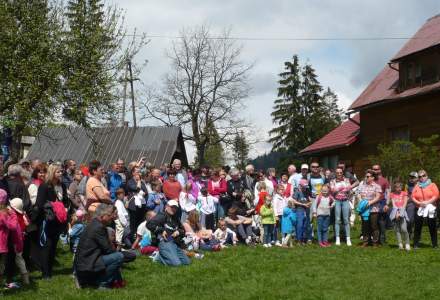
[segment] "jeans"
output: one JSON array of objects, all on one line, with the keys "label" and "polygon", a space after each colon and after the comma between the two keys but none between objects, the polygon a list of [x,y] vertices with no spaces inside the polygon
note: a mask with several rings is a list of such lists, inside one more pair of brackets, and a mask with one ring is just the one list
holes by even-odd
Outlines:
[{"label": "jeans", "polygon": [[274,224],[263,224],[264,232],[264,244],[268,244],[274,241],[274,237],[273,233],[274,229]]},{"label": "jeans", "polygon": [[432,244],[433,248],[438,246],[437,235],[437,226],[436,217],[432,218],[424,218],[420,216],[419,217],[417,213],[415,214],[414,235],[414,246],[419,246],[424,219],[426,219],[428,226],[430,234]]},{"label": "jeans", "polygon": [[318,240],[320,243],[329,241],[328,240],[328,230],[330,222],[330,215],[319,215],[317,218],[317,232]]},{"label": "jeans", "polygon": [[181,248],[178,247],[174,241],[161,241],[159,244],[159,254],[158,258],[161,263],[165,265],[172,266],[174,266],[189,265],[191,261]]},{"label": "jeans", "polygon": [[342,212],[342,215],[344,226],[346,237],[349,238],[350,236],[350,226],[349,221],[350,209],[350,205],[348,200],[344,201],[335,201],[335,237],[340,237],[341,214]]},{"label": "jeans", "polygon": [[216,222],[220,221],[219,220],[219,219],[224,218],[225,214],[222,204],[221,206],[220,203],[216,203],[215,205],[216,211],[215,215],[216,219]]},{"label": "jeans", "polygon": [[242,241],[244,241],[249,237],[253,236],[252,228],[251,224],[239,224],[237,227],[232,229],[233,231],[234,229],[238,236]]},{"label": "jeans", "polygon": [[105,286],[107,287],[111,285],[113,281],[118,281],[122,280],[122,275],[121,277],[120,269],[123,263],[124,257],[124,255],[120,252],[115,252],[110,254],[102,256],[101,258],[103,261],[106,267],[105,272],[98,280],[98,286]]},{"label": "jeans", "polygon": [[311,221],[307,222],[308,217],[307,210],[306,210],[302,208],[297,208],[296,211],[297,220],[296,231],[296,237],[298,241],[306,241],[307,239],[306,235],[307,231],[307,227],[310,227],[310,222]]},{"label": "jeans", "polygon": [[[280,216],[276,216],[278,217],[278,222],[277,220],[273,230],[273,237],[274,241],[278,241],[278,234],[281,230],[282,219],[282,215],[278,215]],[[281,237],[282,239],[282,236]]]}]

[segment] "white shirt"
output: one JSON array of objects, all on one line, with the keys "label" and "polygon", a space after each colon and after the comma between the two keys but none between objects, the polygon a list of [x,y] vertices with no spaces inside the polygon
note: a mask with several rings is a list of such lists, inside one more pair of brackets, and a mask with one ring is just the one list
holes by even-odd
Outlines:
[{"label": "white shirt", "polygon": [[218,199],[210,195],[206,196],[206,197],[201,195],[201,196],[198,197],[198,201],[200,202],[200,211],[204,214],[211,214],[215,212],[215,203],[219,202],[218,201]]},{"label": "white shirt", "polygon": [[195,209],[196,209],[196,200],[192,194],[190,193],[185,192],[181,191],[179,195],[179,204],[182,210],[186,212],[189,212]]},{"label": "white shirt", "polygon": [[284,208],[287,207],[287,199],[283,196],[278,194],[275,194],[274,198],[273,196],[273,207],[275,216],[282,216]]},{"label": "white shirt", "polygon": [[116,199],[115,204],[115,206],[117,210],[118,215],[118,219],[124,227],[130,226],[129,225],[129,216],[124,204],[122,200],[118,199]]},{"label": "white shirt", "polygon": [[289,178],[288,183],[289,183],[293,186],[291,187],[297,188],[299,187],[299,183],[302,178],[302,174],[300,173],[296,173],[292,174]]},{"label": "white shirt", "polygon": [[224,231],[219,228],[217,228],[213,235],[214,235],[214,238],[218,240],[222,243],[225,243],[227,238],[228,234],[231,234],[233,237],[233,241],[237,240],[236,239],[236,233],[229,228],[225,228],[227,229]]}]

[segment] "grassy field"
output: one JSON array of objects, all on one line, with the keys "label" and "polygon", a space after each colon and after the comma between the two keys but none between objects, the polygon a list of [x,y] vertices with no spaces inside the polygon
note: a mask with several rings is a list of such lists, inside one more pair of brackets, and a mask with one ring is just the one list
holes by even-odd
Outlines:
[{"label": "grassy field", "polygon": [[[123,274],[128,283],[125,289],[103,291],[87,289],[75,289],[71,275],[71,254],[66,250],[61,250],[58,259],[61,265],[56,268],[55,277],[50,281],[39,280],[39,273],[33,273],[34,284],[29,288],[2,293],[10,299],[229,299],[363,299],[367,298],[384,299],[400,298],[407,299],[438,299],[440,294],[438,282],[440,277],[440,251],[432,249],[426,242],[421,249],[407,253],[396,248],[394,240],[394,232],[388,231],[389,245],[376,249],[363,249],[356,246],[349,248],[345,246],[322,249],[315,245],[299,246],[289,249],[274,248],[266,249],[259,246],[253,248],[240,246],[215,253],[208,253],[203,260],[194,260],[191,266],[180,268],[171,268],[152,263],[148,257],[141,257],[131,264],[124,267]],[[427,237],[428,233],[424,231],[423,236]]]}]

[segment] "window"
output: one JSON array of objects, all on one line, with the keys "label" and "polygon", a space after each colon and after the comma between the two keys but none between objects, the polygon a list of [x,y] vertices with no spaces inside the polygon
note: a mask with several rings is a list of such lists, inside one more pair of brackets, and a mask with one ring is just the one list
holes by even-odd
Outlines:
[{"label": "window", "polygon": [[409,133],[409,129],[407,125],[403,126],[401,126],[388,129],[389,137],[390,141],[401,140],[405,141],[409,141],[410,135]]}]

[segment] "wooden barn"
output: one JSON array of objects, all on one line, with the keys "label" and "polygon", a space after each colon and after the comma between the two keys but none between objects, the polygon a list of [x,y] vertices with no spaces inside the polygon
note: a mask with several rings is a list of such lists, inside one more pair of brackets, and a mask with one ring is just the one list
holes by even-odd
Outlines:
[{"label": "wooden barn", "polygon": [[319,160],[324,167],[334,168],[338,160],[342,160],[351,165],[356,173],[361,174],[370,164],[366,157],[377,152],[377,145],[395,140],[405,140],[416,141],[421,137],[426,137],[440,133],[440,114],[437,110],[440,106],[440,14],[426,21],[422,27],[400,50],[351,105],[348,111],[349,119],[338,127],[322,138],[300,152],[305,156]]}]

